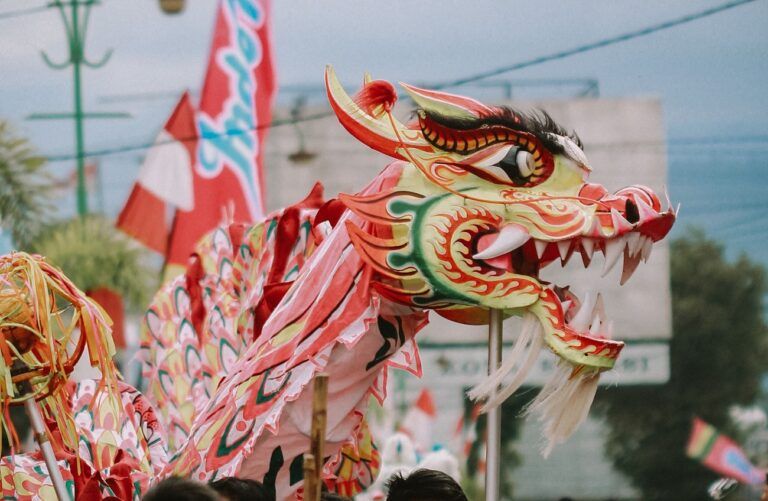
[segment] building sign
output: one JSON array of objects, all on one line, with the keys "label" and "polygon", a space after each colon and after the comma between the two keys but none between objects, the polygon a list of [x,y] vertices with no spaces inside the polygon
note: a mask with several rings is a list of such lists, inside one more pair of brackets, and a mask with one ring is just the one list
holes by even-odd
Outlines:
[{"label": "building sign", "polygon": [[[487,345],[477,343],[469,344],[454,343],[450,344],[420,343],[420,352],[425,375],[434,384],[467,387],[479,382],[487,373]],[[663,384],[669,380],[669,346],[664,342],[649,342],[647,343],[628,343],[622,352],[613,370],[603,373],[600,380],[603,385]],[[526,385],[541,386],[551,377],[555,369],[556,357],[544,348],[536,363],[526,379]],[[511,348],[511,343],[506,343],[505,353]]]}]

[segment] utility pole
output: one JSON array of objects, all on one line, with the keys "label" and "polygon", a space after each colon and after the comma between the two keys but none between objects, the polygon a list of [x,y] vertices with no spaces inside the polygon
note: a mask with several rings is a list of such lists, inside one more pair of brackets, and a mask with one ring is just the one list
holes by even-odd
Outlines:
[{"label": "utility pole", "polygon": [[54,69],[65,69],[71,66],[73,73],[73,84],[74,112],[54,113],[37,113],[30,115],[28,119],[74,119],[75,127],[75,143],[77,159],[77,210],[80,217],[85,216],[88,212],[88,204],[85,180],[85,172],[84,119],[130,118],[128,113],[87,113],[83,111],[81,73],[83,66],[95,69],[103,67],[111,57],[112,49],[108,50],[99,61],[93,62],[86,58],[84,48],[91,7],[98,4],[98,0],[53,0],[48,6],[58,9],[65,28],[68,45],[69,54],[67,59],[61,63],[54,63],[45,52],[40,52],[47,65]]}]

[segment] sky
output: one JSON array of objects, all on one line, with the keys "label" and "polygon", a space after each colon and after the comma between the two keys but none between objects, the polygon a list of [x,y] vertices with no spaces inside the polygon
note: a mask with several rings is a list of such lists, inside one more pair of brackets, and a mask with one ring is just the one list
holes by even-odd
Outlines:
[{"label": "sky", "polygon": [[[641,38],[497,77],[511,79],[596,78],[603,97],[656,96],[662,100],[669,148],[669,181],[672,198],[683,203],[681,222],[704,226],[709,234],[726,242],[730,257],[742,252],[768,265],[768,198],[765,194],[768,183],[768,2],[760,0],[716,15]],[[343,81],[355,85],[365,71],[392,81],[440,83],[627,32],[719,5],[719,0],[675,2],[650,0],[613,2],[593,0],[574,2],[540,1],[407,1],[274,0],[273,34],[279,84],[285,88],[298,85],[321,85],[325,64],[332,63]],[[101,70],[84,70],[84,92],[87,111],[127,111],[132,119],[89,122],[85,130],[88,151],[150,142],[183,88],[196,90],[202,81],[215,8],[215,0],[187,0],[187,9],[178,16],[162,15],[155,0],[104,0],[93,10],[85,52],[94,61],[108,49],[114,49],[113,57]],[[3,19],[3,14],[43,6],[48,0],[0,0],[0,118],[8,119],[46,155],[66,155],[74,152],[72,123],[24,120],[30,113],[72,110],[71,72],[49,69],[38,53],[44,49],[55,62],[65,59],[64,29],[55,10]],[[106,212],[113,214],[124,200],[141,158],[141,151],[103,158]],[[51,168],[62,175],[72,169],[72,162],[53,162]],[[556,97],[568,97],[579,89],[556,89]],[[460,92],[473,95],[484,91],[468,86]],[[278,99],[287,103],[293,96],[285,92]],[[137,94],[151,94],[153,99],[137,99]]]}]

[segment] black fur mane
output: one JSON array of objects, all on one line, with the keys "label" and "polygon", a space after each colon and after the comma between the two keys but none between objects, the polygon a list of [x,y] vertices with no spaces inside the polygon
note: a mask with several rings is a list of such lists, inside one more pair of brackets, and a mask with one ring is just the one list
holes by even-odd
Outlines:
[{"label": "black fur mane", "polygon": [[573,131],[569,132],[555,121],[546,111],[539,109],[529,113],[523,113],[508,107],[497,107],[493,112],[480,117],[464,118],[450,117],[425,110],[421,110],[432,120],[445,127],[458,130],[471,130],[486,126],[503,126],[513,130],[530,133],[536,136],[547,149],[554,154],[566,154],[563,146],[552,138],[549,134],[554,134],[571,138],[583,150],[583,145],[577,134]]}]

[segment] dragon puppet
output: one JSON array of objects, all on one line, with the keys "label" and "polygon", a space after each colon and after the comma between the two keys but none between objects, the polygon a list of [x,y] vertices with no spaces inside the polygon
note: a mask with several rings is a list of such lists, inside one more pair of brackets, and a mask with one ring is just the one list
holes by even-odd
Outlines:
[{"label": "dragon puppet", "polygon": [[156,296],[144,321],[141,354],[146,393],[166,430],[170,456],[161,476],[182,475],[205,481],[233,475],[260,480],[281,499],[301,496],[303,454],[309,447],[312,376],[321,371],[330,375],[327,439],[329,454],[322,474],[328,487],[347,496],[359,492],[375,479],[380,459],[363,417],[370,397],[385,398],[388,366],[421,372],[414,335],[427,321],[428,309],[461,323],[486,323],[491,308],[524,318],[523,331],[498,371],[472,390],[471,396],[484,400],[486,407],[498,405],[521,385],[542,347],[550,350],[559,358],[559,370],[529,408],[542,414],[550,446],[565,439],[587,415],[600,373],[612,368],[624,344],[613,339],[599,297],[578,299],[570,290],[539,280],[539,270],[556,261],[566,262],[577,253],[587,266],[597,251],[605,254],[607,270],[623,259],[622,284],[669,231],[677,214],[646,186],[632,186],[613,193],[587,180],[591,169],[577,136],[567,133],[546,114],[523,114],[511,109],[492,107],[465,97],[402,85],[418,107],[411,123],[401,124],[392,114],[397,95],[392,84],[367,78],[356,97],[347,96],[330,67],[325,78],[330,105],[341,123],[357,140],[395,159],[362,191],[324,202],[319,184],[303,201],[254,224],[224,224],[199,243],[186,273],[166,285]]},{"label": "dragon puppet", "polygon": [[[344,495],[356,495],[375,481],[381,460],[364,418],[370,398],[385,399],[389,366],[421,373],[415,334],[427,323],[429,309],[459,323],[486,324],[490,308],[523,318],[523,329],[501,367],[470,392],[488,408],[499,405],[521,385],[541,350],[547,348],[559,358],[559,369],[528,409],[541,415],[549,447],[565,439],[587,415],[601,372],[612,368],[624,344],[613,340],[600,297],[577,298],[570,290],[540,280],[540,269],[578,254],[587,266],[596,252],[604,253],[607,270],[623,259],[622,284],[669,231],[677,215],[648,187],[632,186],[613,193],[587,180],[591,168],[577,136],[568,134],[546,114],[532,115],[485,105],[469,98],[402,85],[418,107],[411,123],[402,125],[392,114],[397,95],[391,83],[367,79],[355,98],[347,95],[329,67],[325,78],[330,103],[341,124],[359,141],[395,159],[361,192],[325,201],[319,183],[306,199],[252,224],[223,224],[198,243],[185,273],[167,283],[154,298],[143,320],[141,338],[142,394],[122,383],[111,361],[108,317],[63,275],[39,257],[18,253],[0,258],[0,372],[4,416],[10,403],[25,398],[39,399],[56,462],[70,495],[78,499],[136,499],[154,481],[174,474],[204,481],[235,475],[259,480],[280,499],[302,498],[303,455],[309,448],[312,405],[310,382],[319,371],[329,374],[326,446],[323,479],[329,489]],[[25,499],[50,499],[52,483],[39,452],[13,455],[0,461],[3,495]],[[99,381],[65,382],[84,346],[105,378]],[[13,388],[29,379],[31,391],[22,396]]]}]

